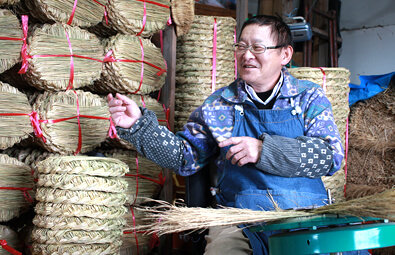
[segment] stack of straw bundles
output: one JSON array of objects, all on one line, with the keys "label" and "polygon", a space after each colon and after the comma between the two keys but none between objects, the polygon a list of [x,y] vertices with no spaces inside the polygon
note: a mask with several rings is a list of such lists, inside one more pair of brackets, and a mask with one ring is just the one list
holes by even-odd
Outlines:
[{"label": "stack of straw bundles", "polygon": [[[348,94],[350,90],[349,85],[349,81],[350,71],[345,68],[319,68],[302,67],[298,68],[292,68],[288,69],[289,73],[298,79],[309,80],[322,86],[331,104],[335,122],[338,128],[344,149],[347,150],[346,144],[347,124],[349,109]],[[325,184],[326,188],[331,190],[333,196],[338,202],[345,200],[344,191],[344,187],[346,179],[345,174],[345,169],[346,161],[343,160],[341,169],[332,176],[328,176],[322,177]]]},{"label": "stack of straw bundles", "polygon": [[38,187],[36,197],[38,202],[35,208],[36,215],[32,222],[36,226],[33,230],[32,237],[33,242],[32,249],[32,254],[118,254],[122,243],[121,239],[126,221],[124,217],[126,210],[125,206],[127,183],[121,178],[128,170],[127,165],[115,159],[100,157],[66,156],[65,157],[49,158],[36,165],[39,172]]},{"label": "stack of straw bundles", "polygon": [[32,108],[28,101],[26,95],[20,92],[15,88],[5,83],[0,82],[0,124],[1,128],[0,141],[0,149],[4,149],[10,147],[16,143],[27,137],[33,130],[29,116],[32,112]]},{"label": "stack of straw bundles", "polygon": [[28,64],[25,76],[28,83],[40,90],[49,90],[56,91],[83,87],[93,83],[95,80],[100,78],[103,58],[103,47],[98,39],[95,35],[77,27],[68,26],[56,23],[52,25],[44,24],[42,28],[36,28],[30,38],[29,36],[28,51],[29,56],[27,59]]},{"label": "stack of straw bundles", "polygon": [[46,91],[36,98],[33,108],[39,114],[40,124],[43,139],[36,139],[41,146],[49,151],[65,155],[71,153],[86,152],[91,150],[96,147],[105,140],[111,128],[110,115],[107,103],[100,97],[89,92],[69,90],[65,91],[53,92]]},{"label": "stack of straw bundles", "polygon": [[44,23],[53,23],[55,22],[72,25],[73,26],[88,27],[93,26],[101,22],[104,16],[105,12],[105,8],[106,0],[64,0],[60,1],[52,0],[30,0],[25,2],[26,3],[32,16]]},{"label": "stack of straw bundles", "polygon": [[12,158],[4,154],[0,154],[0,194],[2,199],[0,205],[0,222],[5,222],[17,217],[26,210],[33,201],[34,196],[33,187],[34,183],[30,168],[28,166],[14,158]]},{"label": "stack of straw bundles", "polygon": [[[18,237],[18,234],[9,227],[4,225],[0,225],[0,240],[4,240],[7,242],[7,246],[8,246],[12,249],[19,251],[21,251],[22,247],[21,248],[21,243]],[[0,247],[0,254],[5,255],[12,254]]]},{"label": "stack of straw bundles", "polygon": [[112,150],[100,150],[99,152],[103,153],[107,157],[115,158],[127,164],[129,169],[124,178],[128,185],[128,190],[126,191],[127,197],[126,204],[132,205],[139,204],[144,201],[145,198],[156,198],[162,188],[163,182],[162,168],[158,165],[151,161],[139,155],[137,151],[129,150],[114,149]]},{"label": "stack of straw bundles", "polygon": [[165,82],[166,72],[166,64],[161,52],[150,40],[136,36],[119,34],[105,41],[105,52],[111,55],[113,61],[106,61],[100,82],[97,82],[94,87],[94,91],[99,92],[108,92],[131,93],[146,94],[160,89]]},{"label": "stack of straw bundles", "polygon": [[175,111],[175,129],[181,129],[194,109],[202,104],[205,99],[215,90],[228,85],[235,80],[235,61],[233,48],[236,20],[230,17],[196,16],[187,34],[177,38],[176,74]]},{"label": "stack of straw bundles", "polygon": [[0,12],[0,73],[4,72],[20,61],[20,56],[24,37],[22,29],[18,19],[12,12],[8,10],[2,9]]},{"label": "stack of straw bundles", "polygon": [[140,35],[146,37],[154,34],[160,30],[164,29],[165,26],[170,17],[170,1],[166,0],[155,0],[151,1],[139,0],[107,0],[107,7],[109,19],[108,18],[109,26],[113,29],[124,34]]}]

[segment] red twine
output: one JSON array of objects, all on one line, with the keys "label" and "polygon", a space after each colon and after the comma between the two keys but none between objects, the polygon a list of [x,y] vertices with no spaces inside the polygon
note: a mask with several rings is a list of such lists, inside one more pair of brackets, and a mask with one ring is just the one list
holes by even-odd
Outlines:
[{"label": "red twine", "polygon": [[14,255],[22,255],[22,253],[14,249],[8,245],[6,240],[2,239],[0,239],[0,244],[4,250],[5,250],[9,252]]},{"label": "red twine", "polygon": [[23,191],[23,194],[25,198],[28,202],[33,203],[33,200],[27,191],[30,190],[32,190],[32,188],[20,187],[0,187],[0,190],[18,190]]}]

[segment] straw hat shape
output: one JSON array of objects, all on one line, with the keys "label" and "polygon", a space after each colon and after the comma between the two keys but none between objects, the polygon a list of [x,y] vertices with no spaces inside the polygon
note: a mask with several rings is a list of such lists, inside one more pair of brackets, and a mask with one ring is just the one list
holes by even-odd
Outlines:
[{"label": "straw hat shape", "polygon": [[[346,143],[347,121],[348,115],[350,111],[348,100],[348,94],[350,90],[349,85],[350,70],[341,67],[337,68],[321,68],[301,67],[299,68],[292,68],[288,69],[289,73],[296,78],[311,81],[323,87],[326,95],[331,103],[332,107],[333,116],[339,132],[342,141],[343,147],[346,151]],[[322,179],[327,189],[331,189],[332,196],[338,202],[345,200],[344,191],[344,186],[346,182],[345,169],[346,161],[343,159],[340,170],[336,172],[333,176],[324,176]]]},{"label": "straw hat shape", "polygon": [[27,138],[30,133],[33,133],[33,129],[31,123],[30,118],[28,114],[32,114],[32,108],[28,101],[26,95],[20,92],[15,88],[6,83],[0,82],[0,114],[5,114],[2,116],[0,116],[0,125],[1,129],[0,138],[0,149],[5,149],[12,146],[17,143],[21,141],[22,139]]},{"label": "straw hat shape", "polygon": [[107,103],[97,95],[88,92],[68,90],[67,91],[53,92],[46,91],[37,97],[36,101],[33,105],[33,109],[38,112],[40,120],[45,120],[39,124],[46,142],[41,139],[37,139],[39,144],[50,152],[55,152],[64,155],[80,151],[82,153],[89,151],[97,146],[107,138],[110,125],[110,115]]},{"label": "straw hat shape", "polygon": [[125,34],[139,35],[146,37],[154,34],[160,30],[164,29],[167,22],[170,17],[170,7],[171,3],[167,0],[144,1],[124,0],[109,0],[107,3],[107,7],[110,27],[119,32]]},{"label": "straw hat shape", "polygon": [[34,196],[33,185],[33,178],[31,174],[31,170],[28,166],[14,158],[12,158],[4,154],[0,154],[0,187],[5,188],[0,190],[0,195],[2,199],[2,203],[0,203],[0,222],[5,222],[17,217],[27,209],[33,201],[28,201],[30,196],[31,200]]},{"label": "straw hat shape", "polygon": [[50,90],[52,91],[65,90],[69,88],[80,88],[91,84],[100,77],[104,55],[103,48],[98,38],[93,34],[78,27],[74,27],[62,24],[56,23],[52,25],[46,23],[40,28],[37,27],[29,38],[28,43],[28,64],[25,76],[27,82],[33,86],[40,90]]},{"label": "straw hat shape", "polygon": [[150,40],[136,36],[119,34],[104,42],[105,48],[105,52],[111,53],[114,60],[105,63],[100,81],[94,87],[94,91],[101,92],[108,92],[131,93],[146,94],[160,89],[165,82],[166,72],[166,64],[161,52]]},{"label": "straw hat shape", "polygon": [[[0,9],[0,35],[5,38],[9,38],[9,40],[4,39],[0,39],[0,73],[4,72],[20,61],[20,55],[23,43],[22,39],[24,37],[22,29],[20,23],[18,19],[11,11],[4,9]],[[1,0],[0,3],[1,6]],[[7,1],[4,2],[7,3]]]},{"label": "straw hat shape", "polygon": [[51,23],[55,22],[72,25],[73,26],[89,27],[97,24],[102,21],[105,11],[105,7],[106,1],[102,0],[77,0],[79,1],[71,0],[64,0],[60,1],[48,0],[31,0],[26,2],[32,16],[44,23]]}]

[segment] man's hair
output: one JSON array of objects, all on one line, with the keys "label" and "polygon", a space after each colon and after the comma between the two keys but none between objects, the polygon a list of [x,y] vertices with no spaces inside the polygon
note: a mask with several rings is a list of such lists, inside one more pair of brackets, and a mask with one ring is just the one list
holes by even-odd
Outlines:
[{"label": "man's hair", "polygon": [[283,47],[289,46],[287,45],[293,46],[291,34],[290,30],[287,24],[281,19],[275,16],[265,15],[255,15],[245,21],[241,29],[240,35],[246,26],[252,25],[255,24],[261,26],[270,26],[271,28],[271,34],[276,42],[277,40],[277,45],[283,45]]}]

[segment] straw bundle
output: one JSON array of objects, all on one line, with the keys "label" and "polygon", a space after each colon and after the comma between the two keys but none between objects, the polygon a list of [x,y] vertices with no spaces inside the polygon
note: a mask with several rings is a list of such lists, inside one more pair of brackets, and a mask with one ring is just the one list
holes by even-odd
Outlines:
[{"label": "straw bundle", "polygon": [[[98,38],[93,34],[85,30],[79,28],[57,23],[52,25],[44,24],[42,28],[35,28],[33,35],[29,37],[28,50],[28,54],[33,57],[28,59],[28,68],[25,77],[29,84],[40,90],[53,90],[51,91],[65,90],[70,86],[73,88],[79,88],[91,84],[100,77],[103,55],[103,48]],[[56,2],[62,3],[65,1],[57,1]],[[73,53],[73,57],[69,56]],[[73,72],[69,71],[73,68]]]},{"label": "straw bundle", "polygon": [[[8,114],[0,117],[0,126],[2,131],[0,137],[0,149],[5,149],[19,142],[33,132],[29,115],[32,111],[32,108],[28,101],[26,95],[20,92],[15,88],[5,83],[0,82],[0,114]],[[19,116],[16,114],[24,114]],[[12,116],[13,113],[16,116]]]},{"label": "straw bundle", "polygon": [[69,244],[45,244],[33,243],[31,250],[32,255],[53,254],[99,254],[104,255],[109,254],[113,255],[120,254],[119,249],[121,245],[122,241],[116,240],[111,243],[105,244],[83,244],[79,245]]},{"label": "straw bundle", "polygon": [[3,222],[13,219],[15,217],[17,217],[26,210],[32,201],[28,201],[29,195],[32,199],[34,197],[33,184],[33,179],[31,173],[31,169],[23,163],[14,158],[8,156],[0,153],[0,187],[5,189],[0,189],[0,192],[2,203],[0,203],[0,221]]},{"label": "straw bundle", "polygon": [[[0,225],[0,240],[6,240],[7,244],[7,245],[16,250],[21,251],[21,243],[19,239],[18,238],[18,234],[8,226],[2,225]],[[5,255],[11,254],[10,253],[2,249],[1,245],[0,247],[0,254]]]},{"label": "straw bundle", "polygon": [[[347,151],[346,144],[347,121],[350,110],[349,108],[348,95],[350,90],[349,85],[349,79],[350,73],[348,69],[340,67],[341,68],[319,68],[302,67],[298,68],[292,68],[288,69],[290,74],[299,79],[312,81],[324,88],[326,95],[331,103],[333,115],[342,141],[343,148]],[[345,171],[344,169],[347,162],[343,160],[340,170],[336,172],[333,176],[324,176],[322,179],[327,189],[330,189],[333,197],[339,202],[345,199],[343,190],[346,180]]]},{"label": "straw bundle", "polygon": [[363,197],[367,196],[372,195],[383,192],[387,189],[385,188],[387,187],[379,186],[361,185],[349,183],[347,184],[346,193],[346,200],[349,200]]},{"label": "straw bundle", "polygon": [[[77,2],[73,0],[54,1],[48,0],[32,0],[26,2],[30,10],[31,15],[37,19],[44,23],[50,23],[57,22],[70,25],[75,26],[89,27],[97,24],[102,21],[105,11],[105,7],[106,1],[102,0],[97,0],[93,1],[89,0],[80,0]],[[75,3],[77,5],[74,7]],[[73,9],[75,10],[73,13]]]},{"label": "straw bundle", "polygon": [[0,6],[7,6],[15,4],[20,2],[20,0],[0,0]]},{"label": "straw bundle", "polygon": [[222,208],[218,209],[180,206],[176,206],[162,201],[159,206],[139,208],[146,212],[146,223],[135,227],[137,230],[146,231],[149,233],[156,233],[160,235],[177,232],[188,231],[194,231],[200,229],[206,229],[213,226],[228,225],[253,224],[258,224],[276,221],[284,219],[300,217],[306,217],[321,214],[338,214],[359,217],[370,217],[387,219],[391,220],[395,220],[395,188],[378,194],[348,201],[329,205],[306,211],[298,210],[284,210],[278,209],[274,211],[255,211],[247,209],[229,208]]},{"label": "straw bundle", "polygon": [[[236,22],[232,17],[217,17],[196,15],[187,33],[177,38],[176,72],[175,111],[175,130],[180,130],[194,109],[201,105],[206,98],[212,93],[213,73],[215,69],[215,90],[228,85],[235,80],[235,70],[234,53],[232,47],[235,39],[234,34]],[[216,55],[213,57],[214,37],[214,26],[216,31]]]},{"label": "straw bundle", "polygon": [[170,2],[167,0],[143,1],[129,0],[110,0],[107,2],[107,6],[109,21],[109,26],[120,33],[137,35],[140,34],[145,37],[152,35],[164,28],[170,16]]},{"label": "straw bundle", "polygon": [[[18,39],[20,40],[10,40],[0,39],[0,73],[4,72],[5,70],[9,69],[18,62],[20,61],[20,55],[23,43],[23,32],[20,24],[18,19],[10,10],[0,9],[0,37]],[[0,5],[2,5],[2,0],[1,0]],[[7,3],[8,1],[4,2]]]},{"label": "straw bundle", "polygon": [[141,177],[133,177],[127,176],[123,178],[127,181],[128,185],[128,189],[126,193],[127,198],[125,204],[133,205],[134,204],[139,204],[143,202],[148,198],[155,198],[159,193],[161,186],[160,184],[151,180],[145,179]]},{"label": "straw bundle", "polygon": [[[52,123],[41,122],[40,127],[42,131],[45,142],[41,139],[39,141],[41,146],[51,152],[55,152],[61,154],[67,154],[79,151],[83,153],[91,150],[105,140],[108,134],[108,128],[110,125],[110,116],[107,103],[97,95],[88,92],[67,90],[67,91],[54,93],[47,91],[37,97],[36,101],[33,106],[34,110],[39,113],[40,120],[62,120],[58,122]],[[82,115],[86,117],[78,117]]]},{"label": "straw bundle", "polygon": [[119,34],[110,38],[104,42],[106,52],[112,52],[113,61],[106,62],[102,74],[100,81],[95,83],[91,89],[97,92],[108,92],[131,93],[147,94],[160,89],[165,82],[166,72],[166,64],[161,52],[150,40],[131,35],[125,35]]},{"label": "straw bundle", "polygon": [[54,230],[42,228],[34,228],[32,234],[32,238],[35,243],[49,244],[98,244],[111,243],[116,241],[120,239],[122,235],[122,230],[100,231],[94,231],[72,230]]},{"label": "straw bundle", "polygon": [[188,32],[192,23],[194,19],[195,13],[195,0],[172,0],[171,11],[172,19],[176,26],[176,32],[177,36],[180,36]]},{"label": "straw bundle", "polygon": [[86,175],[107,177],[112,176],[122,176],[129,171],[128,166],[124,163],[116,159],[110,158],[97,157],[81,156],[62,156],[64,157],[49,158],[38,163],[37,168],[38,172],[42,174],[62,174],[66,173],[71,174],[82,174]]},{"label": "straw bundle", "polygon": [[88,217],[102,219],[114,219],[123,217],[127,211],[126,207],[122,206],[107,206],[101,205],[81,204],[64,204],[50,203],[38,202],[35,206],[34,210],[37,214],[50,216],[55,217],[61,217],[59,216],[68,217]]}]

